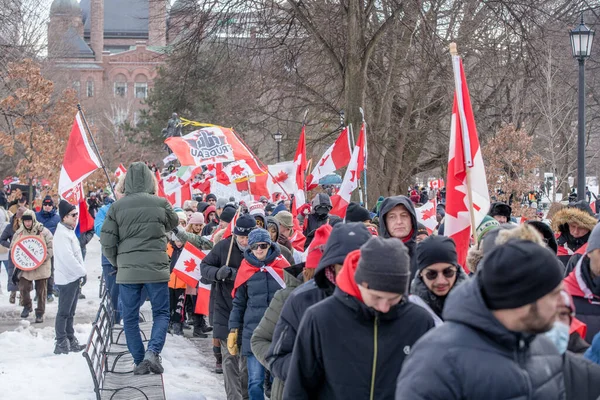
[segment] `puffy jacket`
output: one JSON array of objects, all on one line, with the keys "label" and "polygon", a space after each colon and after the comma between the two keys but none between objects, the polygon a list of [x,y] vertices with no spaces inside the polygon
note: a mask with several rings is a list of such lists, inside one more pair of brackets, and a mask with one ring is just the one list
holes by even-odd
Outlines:
[{"label": "puffy jacket", "polygon": [[[211,283],[210,304],[210,312],[211,324],[213,327],[213,337],[216,339],[226,340],[229,332],[229,317],[231,312],[233,299],[231,294],[234,286],[235,275],[243,259],[243,254],[232,236],[218,242],[203,260],[200,266],[203,280]],[[224,281],[217,281],[216,274],[220,267],[226,264],[230,246],[232,240],[234,240],[228,266],[234,270],[234,275]]]},{"label": "puffy jacket", "polygon": [[557,212],[552,219],[552,229],[560,234],[557,238],[558,252],[558,257],[563,263],[567,267],[570,258],[580,248],[587,243],[590,233],[587,234],[580,238],[575,238],[570,235],[569,227],[569,223],[588,229],[592,231],[597,222],[588,206],[582,205],[576,202],[576,205],[565,208]]},{"label": "puffy jacket", "polygon": [[54,235],[58,225],[61,222],[60,217],[57,213],[55,207],[49,212],[43,211],[43,210],[36,213],[36,217],[37,221],[41,223]]},{"label": "puffy jacket", "polygon": [[364,304],[354,277],[360,253],[356,251],[349,255],[336,279],[338,286],[332,296],[309,308],[302,319],[294,348],[284,391],[284,399],[394,399],[395,383],[405,358],[417,340],[434,326],[431,316],[422,308],[403,299],[386,313],[380,313]]},{"label": "puffy jacket", "polygon": [[116,282],[121,284],[169,282],[169,260],[166,253],[167,241],[166,232],[170,231],[178,225],[178,218],[168,201],[155,195],[157,187],[155,177],[147,166],[141,162],[132,163],[125,178],[125,197],[113,203],[107,213],[106,218],[102,226],[100,239],[103,253],[113,266],[118,266]]},{"label": "puffy jacket", "polygon": [[259,261],[253,256],[250,249],[247,249],[244,254],[244,259],[240,267],[240,271],[244,268],[251,268],[256,270],[247,281],[241,284],[236,290],[232,305],[232,310],[229,319],[229,330],[238,329],[242,330],[242,339],[241,354],[245,356],[252,355],[250,340],[254,331],[260,322],[276,292],[283,288],[271,274],[266,271],[260,271],[262,267],[269,266],[276,270],[280,270],[289,266],[289,264],[281,254],[277,244],[273,244],[264,261]]},{"label": "puffy jacket", "polygon": [[[269,349],[272,343],[273,335],[276,324],[279,318],[285,302],[295,288],[302,284],[302,280],[296,276],[301,274],[304,264],[289,267],[284,270],[284,280],[287,287],[276,292],[263,317],[254,332],[251,338],[251,349],[253,354],[264,367],[268,369],[269,365],[266,359]],[[271,396],[271,400],[282,400],[283,396],[284,382],[280,379],[275,377],[272,384]]]},{"label": "puffy jacket", "polygon": [[562,371],[562,358],[553,344],[543,335],[530,335],[509,331],[497,320],[486,306],[481,293],[479,279],[475,278],[463,283],[450,294],[446,302],[443,314],[445,323],[423,337],[413,348],[403,367],[397,382],[396,400],[418,400],[484,399],[488,400],[513,399],[546,400],[565,398],[564,377]]},{"label": "puffy jacket", "polygon": [[600,332],[600,285],[594,284],[594,280],[591,278],[589,257],[585,256],[580,258],[574,270],[565,278],[564,283],[565,290],[572,296],[577,319],[587,325],[587,331],[584,339],[589,343],[591,343],[596,333]]},{"label": "puffy jacket", "polygon": [[387,229],[385,217],[386,217],[387,213],[397,206],[402,205],[407,209],[411,216],[412,230],[408,237],[402,240],[408,249],[411,260],[411,266],[410,268],[411,272],[410,281],[412,281],[416,275],[418,268],[416,257],[416,252],[417,222],[416,212],[412,202],[408,197],[400,195],[386,198],[381,204],[379,226],[379,235],[384,238],[389,238],[391,236]]},{"label": "puffy jacket", "polygon": [[190,232],[186,232],[182,227],[178,226],[176,236],[179,241],[184,244],[188,242],[195,247],[200,250],[211,250],[214,244],[204,237]]},{"label": "puffy jacket", "polygon": [[56,234],[54,237],[54,251],[55,283],[58,285],[65,285],[75,281],[87,275],[79,242],[75,234],[74,229],[60,223],[56,230]]},{"label": "puffy jacket", "polygon": [[563,356],[564,362],[563,366],[566,395],[566,400],[597,400],[600,395],[600,366],[571,352],[566,352]]},{"label": "puffy jacket", "polygon": [[45,243],[47,248],[47,256],[43,263],[37,268],[31,271],[23,271],[21,276],[30,281],[45,279],[49,278],[51,275],[51,259],[53,255],[53,236],[48,229],[44,227],[41,223],[37,222],[34,211],[28,210],[22,215],[30,215],[33,219],[33,224],[30,230],[26,230],[21,220],[18,230],[15,233],[11,241],[11,252],[14,245],[21,237],[31,235],[40,236]]},{"label": "puffy jacket", "polygon": [[273,375],[283,381],[287,379],[292,353],[300,323],[307,309],[311,306],[332,295],[336,285],[328,279],[326,271],[336,264],[342,264],[349,253],[357,249],[372,237],[363,223],[342,223],[335,226],[330,235],[322,256],[316,269],[313,279],[303,284],[291,293],[284,305],[274,330],[272,343],[266,356],[266,360]]}]

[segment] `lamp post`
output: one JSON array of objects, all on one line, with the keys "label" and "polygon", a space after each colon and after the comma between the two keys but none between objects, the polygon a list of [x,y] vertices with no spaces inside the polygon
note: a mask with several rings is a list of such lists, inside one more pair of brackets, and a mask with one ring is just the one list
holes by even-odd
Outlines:
[{"label": "lamp post", "polygon": [[582,14],[579,26],[570,31],[570,37],[573,57],[577,59],[579,64],[578,112],[578,162],[577,185],[577,196],[578,200],[585,200],[585,181],[586,177],[585,170],[585,67],[585,59],[590,56],[592,44],[595,32],[587,27],[584,23]]},{"label": "lamp post", "polygon": [[272,134],[273,139],[276,141],[277,147],[277,161],[279,164],[280,160],[280,144],[282,140],[283,134],[278,130],[276,133]]}]

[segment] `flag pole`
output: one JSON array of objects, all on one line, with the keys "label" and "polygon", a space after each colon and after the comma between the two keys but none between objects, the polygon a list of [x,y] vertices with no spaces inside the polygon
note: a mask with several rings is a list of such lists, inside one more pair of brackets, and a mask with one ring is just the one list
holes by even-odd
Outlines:
[{"label": "flag pole", "polygon": [[452,60],[455,84],[455,91],[458,104],[459,117],[465,160],[467,195],[469,206],[471,225],[472,236],[474,241],[474,245],[477,246],[477,239],[475,221],[475,213],[473,205],[473,200],[471,178],[471,169],[473,165],[469,136],[468,127],[465,116],[462,94],[462,82],[460,74],[460,56],[458,55],[456,43],[452,42],[449,46]]},{"label": "flag pole", "polygon": [[365,164],[363,167],[364,189],[364,195],[365,197],[364,206],[368,211],[368,197],[367,174],[368,155],[367,142],[367,128],[366,130],[367,125],[365,121],[364,115],[364,111],[362,107],[359,107],[359,110],[362,116],[362,123],[364,127],[365,143],[364,153],[365,155]]},{"label": "flag pole", "polygon": [[[306,135],[305,131],[307,116],[309,111],[308,107],[304,112],[302,129],[304,133],[304,147],[303,151],[304,151],[303,157],[306,159],[307,155],[306,154]],[[306,191],[307,193],[306,186],[306,171],[302,171],[305,176],[304,177],[303,184],[303,188],[302,188],[304,195],[304,200],[306,203]],[[298,206],[296,203],[296,210]]]},{"label": "flag pole", "polygon": [[[348,126],[348,127],[350,134],[352,145],[352,151],[353,153],[355,146],[356,148],[356,142],[354,136],[352,125],[351,122]],[[363,195],[360,178],[357,179],[357,183],[359,194],[359,199],[360,203],[363,203]]]},{"label": "flag pole", "polygon": [[114,193],[114,188],[112,184],[104,163],[95,141],[84,114],[80,103],[78,103],[77,108],[83,120],[86,129],[91,140],[95,150],[105,174],[110,189]]}]

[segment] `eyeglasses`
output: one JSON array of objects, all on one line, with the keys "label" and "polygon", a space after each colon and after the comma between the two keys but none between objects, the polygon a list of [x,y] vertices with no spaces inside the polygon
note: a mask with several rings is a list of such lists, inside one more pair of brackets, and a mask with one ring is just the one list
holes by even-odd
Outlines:
[{"label": "eyeglasses", "polygon": [[[449,267],[440,272],[447,278],[452,278],[456,275],[457,271],[455,267]],[[435,280],[437,278],[439,271],[428,269],[430,270],[426,270],[424,274],[425,278],[431,281]]]},{"label": "eyeglasses", "polygon": [[270,246],[269,244],[265,243],[257,243],[250,246],[251,250],[256,250],[260,248],[261,249],[265,250],[269,248]]},{"label": "eyeglasses", "polygon": [[73,217],[77,217],[78,215],[78,213],[71,213],[69,214],[68,215],[68,216]]}]

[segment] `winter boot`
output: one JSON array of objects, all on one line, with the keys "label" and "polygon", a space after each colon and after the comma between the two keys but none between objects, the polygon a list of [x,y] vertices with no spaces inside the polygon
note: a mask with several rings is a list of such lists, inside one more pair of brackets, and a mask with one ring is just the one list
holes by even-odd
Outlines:
[{"label": "winter boot", "polygon": [[195,316],[194,314],[195,324],[194,329],[195,331],[199,329],[203,332],[201,333],[207,333],[213,331],[213,328],[209,326],[208,325],[204,316],[200,314],[196,314]]},{"label": "winter boot", "polygon": [[203,333],[201,329],[198,329],[194,328],[193,335],[194,338],[207,338],[209,334]]},{"label": "winter boot", "polygon": [[54,296],[51,294],[50,293],[47,297],[47,303],[52,303],[54,300]]},{"label": "winter boot", "polygon": [[24,307],[22,312],[21,314],[21,318],[28,318],[29,314],[33,311],[31,307]]},{"label": "winter boot", "polygon": [[223,374],[222,363],[222,356],[220,347],[214,346],[213,347],[213,351],[216,361],[215,373],[218,374]]},{"label": "winter boot", "polygon": [[190,330],[188,329],[192,329],[192,326],[187,322],[189,321],[184,321],[182,325],[183,329]]},{"label": "winter boot", "polygon": [[183,332],[182,325],[181,323],[173,323],[172,326],[172,334],[174,335],[183,336]]},{"label": "winter boot", "polygon": [[87,345],[83,345],[79,343],[76,337],[71,337],[73,338],[68,338],[69,345],[71,353],[72,352],[79,352],[85,349]]},{"label": "winter boot", "polygon": [[159,355],[151,350],[147,350],[145,354],[144,360],[140,363],[139,367],[146,363],[148,370],[156,374],[161,374],[165,371],[161,363],[161,359]]},{"label": "winter boot", "polygon": [[38,314],[36,313],[35,319],[35,323],[43,323],[44,319],[43,321],[43,314]]},{"label": "winter boot", "polygon": [[15,304],[16,300],[16,291],[11,291],[9,299],[9,303],[11,304]]},{"label": "winter boot", "polygon": [[55,346],[54,353],[55,354],[68,354],[69,350],[69,343],[67,339],[64,339],[60,341],[57,341]]},{"label": "winter boot", "polygon": [[86,296],[82,293],[80,291],[78,298],[78,299],[82,300],[80,299],[86,299]]}]

